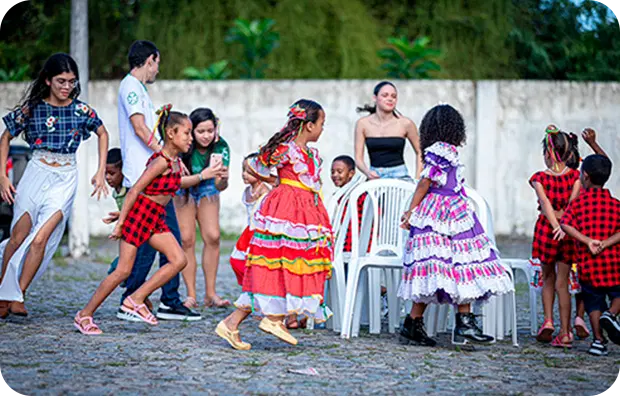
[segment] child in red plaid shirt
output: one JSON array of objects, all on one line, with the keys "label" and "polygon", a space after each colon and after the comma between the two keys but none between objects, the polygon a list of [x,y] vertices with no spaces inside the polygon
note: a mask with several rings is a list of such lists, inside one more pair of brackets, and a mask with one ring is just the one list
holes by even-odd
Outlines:
[{"label": "child in red plaid shirt", "polygon": [[92,316],[95,311],[105,300],[131,273],[139,246],[146,242],[169,259],[169,263],[163,266],[137,290],[123,301],[121,310],[151,325],[156,325],[157,321],[145,304],[146,298],[155,290],[159,288],[182,270],[188,262],[182,249],[165,223],[165,206],[175,194],[178,189],[198,184],[204,176],[200,174],[188,176],[182,176],[179,154],[189,150],[191,143],[191,123],[187,115],[177,112],[171,112],[171,105],[166,105],[160,112],[157,129],[165,142],[161,151],[154,153],[148,161],[144,173],[127,193],[119,217],[118,222],[110,238],[121,239],[119,260],[117,268],[103,280],[85,308],[76,314],[74,324],[79,331],[87,335],[97,335],[103,333],[94,322]]},{"label": "child in red plaid shirt", "polygon": [[[571,265],[574,261],[574,241],[566,237],[560,226],[559,221],[569,202],[577,196],[580,188],[579,171],[568,166],[569,163],[578,164],[579,154],[577,148],[578,140],[575,134],[561,131],[554,125],[549,125],[546,129],[546,135],[543,141],[543,152],[547,170],[536,172],[529,180],[537,195],[540,214],[536,222],[532,250],[532,261],[542,266],[543,284],[542,296],[545,320],[537,335],[537,340],[543,342],[552,342],[552,346],[565,347],[572,347],[573,337],[570,326],[571,308],[571,299],[568,287],[568,282]],[[552,340],[555,329],[553,322],[553,309],[556,290],[558,295],[560,312],[560,333]]]},{"label": "child in red plaid shirt", "polygon": [[[579,266],[579,277],[586,309],[589,315],[595,339],[590,348],[589,353],[600,356],[608,354],[601,328],[606,331],[609,338],[615,343],[620,345],[620,286],[620,201],[610,195],[609,190],[602,188],[610,177],[612,165],[607,157],[598,154],[589,156],[583,161],[581,171],[581,182],[583,189],[577,198],[568,207],[561,220],[563,230],[577,241],[577,262]],[[612,303],[609,309],[606,300],[607,296]]]}]

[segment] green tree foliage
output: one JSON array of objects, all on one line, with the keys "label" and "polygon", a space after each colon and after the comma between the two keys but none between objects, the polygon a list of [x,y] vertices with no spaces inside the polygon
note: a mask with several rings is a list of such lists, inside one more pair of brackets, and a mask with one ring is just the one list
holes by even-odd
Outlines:
[{"label": "green tree foliage", "polygon": [[515,49],[515,65],[521,78],[571,80],[620,80],[620,71],[617,67],[620,62],[620,32],[617,20],[606,6],[596,1],[585,0],[579,5],[570,0],[513,0],[517,10],[515,27],[510,34],[510,41]]},{"label": "green tree foliage", "polygon": [[193,80],[221,80],[226,79],[230,76],[231,72],[229,69],[229,62],[225,60],[214,63],[208,67],[203,69],[198,69],[194,67],[189,67],[183,70],[184,77]]},{"label": "green tree foliage", "polygon": [[240,44],[243,49],[243,59],[235,63],[240,70],[240,77],[245,79],[264,78],[264,72],[268,65],[265,58],[276,48],[279,46],[279,33],[272,30],[276,22],[271,19],[266,19],[249,21],[242,19],[235,19],[233,28],[231,27],[225,39],[226,43]]},{"label": "green tree foliage", "polygon": [[387,76],[391,78],[410,79],[426,79],[431,78],[431,72],[436,72],[441,70],[440,66],[431,59],[441,55],[441,51],[427,47],[431,40],[427,37],[421,37],[411,42],[404,36],[399,38],[395,37],[391,37],[386,41],[393,47],[383,49],[378,52],[378,56],[386,61],[380,68],[387,71]]},{"label": "green tree foliage", "polygon": [[[266,56],[265,78],[366,78],[377,79],[386,76],[380,67],[383,62],[377,55],[389,37],[429,37],[442,55],[436,62],[442,69],[433,76],[452,79],[505,79],[520,78],[598,80],[619,80],[620,43],[617,19],[604,6],[593,0],[583,0],[579,5],[573,0],[413,0],[394,2],[374,0],[90,0],[89,5],[90,74],[92,79],[121,78],[127,71],[127,49],[134,39],[147,39],[156,43],[162,54],[160,77],[169,79],[184,78],[184,70],[190,66],[202,71],[220,60],[239,61],[244,59],[244,46],[224,42],[235,19],[271,19],[276,22],[272,29],[280,35],[279,48]],[[70,0],[31,0],[14,6],[3,20],[0,29],[0,68],[9,73],[30,64],[29,79],[35,75],[45,59],[54,52],[69,51],[70,17]],[[242,71],[233,69],[230,78],[240,78]]]}]

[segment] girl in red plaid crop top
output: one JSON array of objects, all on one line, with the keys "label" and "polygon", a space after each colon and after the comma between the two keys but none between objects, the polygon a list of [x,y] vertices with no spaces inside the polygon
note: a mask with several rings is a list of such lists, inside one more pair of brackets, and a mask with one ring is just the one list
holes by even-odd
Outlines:
[{"label": "girl in red plaid crop top", "polygon": [[169,170],[155,177],[144,189],[144,194],[149,195],[167,195],[174,196],[181,186],[182,173],[181,168],[181,160],[178,158],[174,160],[167,156],[162,150],[153,154],[146,163],[147,168],[153,161],[159,157],[163,157],[167,161]]},{"label": "girl in red plaid crop top", "polygon": [[[579,154],[577,148],[577,135],[560,131],[555,125],[549,125],[546,130],[546,135],[543,140],[544,158],[547,169],[534,174],[529,181],[538,198],[540,213],[536,222],[532,247],[532,262],[536,267],[542,269],[542,295],[545,320],[537,335],[537,340],[541,342],[551,342],[553,346],[564,347],[571,347],[573,339],[570,325],[571,309],[571,298],[568,287],[569,276],[575,253],[575,242],[562,231],[559,221],[569,202],[577,196],[580,188],[579,171],[570,167],[578,166]],[[559,335],[552,340],[555,329],[553,323],[553,308],[556,289],[559,301],[561,329]]]},{"label": "girl in red plaid crop top", "polygon": [[95,311],[124,279],[131,273],[138,247],[147,241],[158,251],[169,259],[168,265],[162,266],[157,273],[123,301],[121,310],[138,319],[153,325],[158,323],[156,319],[144,303],[146,297],[174,277],[185,267],[187,260],[181,247],[165,223],[165,206],[179,188],[186,188],[199,183],[204,177],[203,173],[183,177],[178,155],[189,150],[191,143],[191,123],[187,115],[170,111],[171,106],[167,105],[161,110],[157,126],[157,130],[163,139],[163,147],[161,151],[153,154],[147,162],[145,171],[127,194],[116,226],[111,236],[112,239],[121,239],[119,260],[116,269],[101,283],[86,307],[76,314],[74,324],[80,332],[89,336],[103,333],[94,322],[92,316]]}]

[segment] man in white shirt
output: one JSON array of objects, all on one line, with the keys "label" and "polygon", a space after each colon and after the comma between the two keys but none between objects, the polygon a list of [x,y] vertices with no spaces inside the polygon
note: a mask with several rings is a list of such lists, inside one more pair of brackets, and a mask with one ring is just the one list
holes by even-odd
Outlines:
[{"label": "man in white shirt", "polygon": [[[160,55],[155,45],[148,41],[135,41],[130,48],[128,56],[130,71],[120,84],[118,99],[118,120],[123,163],[122,170],[125,177],[122,184],[129,189],[139,178],[145,170],[147,161],[154,151],[160,151],[159,136],[151,136],[156,120],[155,110],[145,85],[154,83],[159,70]],[[183,306],[178,290],[180,278],[178,274],[162,287],[161,302],[156,314],[157,318],[166,320],[187,320],[192,321],[202,319],[199,314]],[[139,247],[131,275],[126,282],[126,290],[122,297],[121,302],[141,286],[145,281],[156,255],[156,250],[146,243]],[[180,244],[181,237],[172,199],[166,207],[166,223]],[[140,321],[118,309],[117,317],[124,320]],[[160,266],[167,264],[168,260],[164,255],[160,255]]]}]

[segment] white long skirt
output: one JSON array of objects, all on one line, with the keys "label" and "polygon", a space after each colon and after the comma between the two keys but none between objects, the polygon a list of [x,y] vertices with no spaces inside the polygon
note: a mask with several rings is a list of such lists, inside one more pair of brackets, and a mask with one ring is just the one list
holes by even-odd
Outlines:
[{"label": "white long skirt", "polygon": [[[17,187],[15,196],[14,215],[11,226],[11,233],[14,226],[25,214],[29,214],[32,221],[32,228],[22,244],[16,251],[9,261],[4,278],[0,286],[0,300],[23,302],[23,295],[19,284],[19,280],[25,258],[32,242],[39,231],[50,219],[56,212],[62,212],[63,217],[61,221],[51,234],[48,240],[42,262],[35,276],[35,280],[42,275],[53,256],[62,238],[68,217],[77,191],[78,175],[77,167],[73,165],[58,167],[52,167],[38,160],[34,159],[29,162]],[[1,265],[8,239],[0,244],[0,265]]]}]

